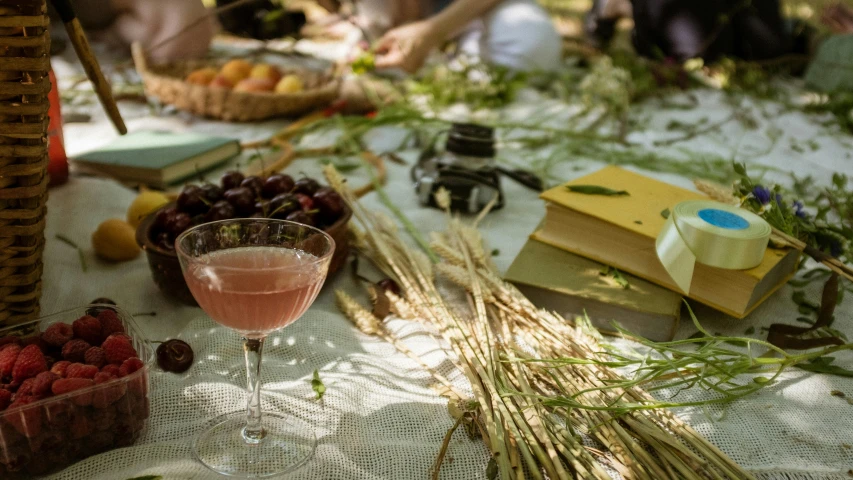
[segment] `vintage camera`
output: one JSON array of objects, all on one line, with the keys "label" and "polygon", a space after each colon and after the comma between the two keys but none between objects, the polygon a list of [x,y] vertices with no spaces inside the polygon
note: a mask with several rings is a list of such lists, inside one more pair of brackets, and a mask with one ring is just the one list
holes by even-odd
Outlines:
[{"label": "vintage camera", "polygon": [[501,188],[501,176],[506,176],[532,190],[541,192],[543,188],[543,181],[531,172],[524,170],[508,170],[497,165],[495,159],[496,151],[494,133],[494,129],[476,124],[458,123],[453,124],[448,134],[444,151],[438,154],[431,144],[424,152],[410,173],[421,205],[437,208],[434,195],[442,186],[450,192],[451,200],[451,210],[468,213],[478,213],[496,197],[496,202],[492,210],[498,210],[504,206],[505,198]]},{"label": "vintage camera", "polygon": [[492,209],[501,209],[505,203],[500,183],[500,173],[495,165],[495,147],[494,132],[492,128],[478,125],[457,123],[453,124],[448,134],[444,152],[438,153],[431,149],[427,150],[412,170],[412,176],[418,198],[422,205],[436,207],[434,195],[442,186],[450,192],[452,210],[470,213],[479,212],[497,196],[497,202]]}]

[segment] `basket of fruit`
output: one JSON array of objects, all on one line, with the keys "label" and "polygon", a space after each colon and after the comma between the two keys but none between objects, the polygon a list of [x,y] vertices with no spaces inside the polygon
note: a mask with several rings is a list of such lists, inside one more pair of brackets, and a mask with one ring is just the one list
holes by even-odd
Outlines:
[{"label": "basket of fruit", "polygon": [[224,174],[219,184],[186,185],[175,202],[171,202],[146,217],[139,225],[136,232],[136,242],[146,253],[154,280],[162,292],[169,296],[189,305],[196,305],[182,273],[174,245],[176,237],[190,227],[204,223],[235,218],[274,218],[293,221],[321,228],[335,240],[336,247],[329,269],[330,275],[342,267],[349,253],[349,222],[352,212],[337,192],[331,188],[322,186],[315,180],[307,177],[296,180],[285,174],[274,174],[264,178],[253,176],[246,177],[236,170]]},{"label": "basket of fruit", "polygon": [[325,73],[301,69],[283,69],[267,63],[252,63],[243,59],[234,59],[220,62],[202,61],[191,61],[159,65],[148,65],[145,55],[140,46],[135,44],[133,50],[134,63],[141,76],[147,94],[158,98],[161,102],[198,115],[229,121],[255,121],[276,117],[297,116],[306,112],[327,107],[338,97],[339,82]]},{"label": "basket of fruit", "polygon": [[29,478],[61,469],[86,457],[132,444],[139,436],[149,416],[149,370],[155,354],[130,315],[118,307],[95,300],[93,304],[0,330],[0,460],[0,479]]}]

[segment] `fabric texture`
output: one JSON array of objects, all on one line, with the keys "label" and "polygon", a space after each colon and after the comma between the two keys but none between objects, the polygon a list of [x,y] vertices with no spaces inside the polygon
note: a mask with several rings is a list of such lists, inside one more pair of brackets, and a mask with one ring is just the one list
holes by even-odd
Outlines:
[{"label": "fabric texture", "polygon": [[506,0],[497,6],[484,17],[473,22],[459,38],[460,51],[472,57],[481,58],[487,62],[521,71],[551,71],[559,67],[561,58],[562,42],[547,12],[533,0]]},{"label": "fabric texture", "polygon": [[[90,247],[90,235],[105,218],[122,218],[135,193],[109,181],[76,177],[66,185],[49,191],[42,311],[47,314],[80,305],[100,296],[109,296],[132,313],[150,340],[181,338],[193,346],[197,362],[184,375],[152,370],[151,414],[144,436],[133,446],[84,460],[50,478],[66,480],[119,480],[144,475],[162,475],[168,479],[221,479],[194,461],[190,453],[191,441],[214,416],[244,408],[244,383],[241,345],[237,335],[213,323],[201,310],[171,302],[153,285],[145,255],[125,264],[111,264],[97,260]],[[268,339],[263,359],[263,408],[300,417],[316,427],[319,445],[313,459],[286,479],[371,479],[412,480],[426,478],[446,432],[453,424],[444,400],[431,389],[432,379],[414,362],[387,343],[358,333],[333,307],[333,289],[359,292],[346,270],[330,280],[306,316]],[[843,480],[853,466],[853,405],[831,393],[837,390],[853,398],[853,379],[794,370],[758,394],[725,406],[679,409],[675,412],[737,462],[763,480]],[[818,124],[822,117],[806,116],[781,106],[746,99],[744,105],[760,125],[749,132],[733,123],[676,147],[725,154],[737,143],[738,159],[783,170],[766,174],[765,181],[789,181],[785,171],[813,175],[819,184],[828,184],[834,171],[853,174],[850,139]],[[545,212],[536,194],[511,181],[502,182],[508,205],[485,219],[481,228],[499,268],[505,271]],[[268,137],[288,122],[282,120],[251,124],[229,124],[173,114],[154,116],[146,106],[121,104],[130,131],[162,129],[232,135],[246,141]],[[724,95],[709,90],[696,93],[693,110],[661,110],[652,101],[634,112],[646,120],[628,140],[645,145],[676,135],[665,128],[672,121],[690,122],[706,115],[712,122],[731,114]],[[795,324],[798,313],[787,285],[745,320],[737,320],[699,306],[695,311],[708,331],[740,336],[753,326],[755,339],[766,336],[760,329],[776,322]],[[524,121],[559,128],[581,107],[543,98],[526,90],[515,103],[498,112],[485,112],[504,121]],[[488,451],[481,441],[468,439],[461,428],[452,438],[440,478],[450,480],[485,479]],[[445,218],[440,212],[419,207],[408,177],[409,167],[389,162],[387,192],[401,210],[424,232],[441,229]],[[417,324],[396,320],[388,324],[409,347],[464,389],[468,387],[439,343]],[[87,108],[93,121],[65,125],[66,148],[71,156],[110,142],[117,135],[96,103]],[[398,146],[406,131],[385,127],[370,134],[366,140],[374,151],[396,150],[411,164],[419,152]],[[557,165],[552,172],[556,179],[569,181],[605,165],[595,158],[573,158]],[[547,145],[534,150],[502,152],[504,160],[520,166],[552,158],[553,149]],[[836,310],[836,329],[853,332],[853,300],[848,298]],[[302,158],[286,171],[320,178],[320,161]],[[54,237],[59,232],[82,246],[89,269],[83,273],[76,251]],[[645,171],[655,178],[692,189],[692,178]],[[316,368],[328,390],[318,403],[309,383]],[[320,133],[304,139],[305,144],[318,148],[335,141],[332,135]],[[673,397],[674,402],[706,397],[707,392],[690,390]],[[54,59],[60,79],[80,67]],[[768,148],[763,132],[772,126],[781,130],[779,139]],[[820,149],[793,150],[791,144],[813,138]],[[853,353],[836,354],[836,364],[853,369]],[[685,317],[676,338],[686,338],[696,330]],[[368,181],[364,170],[347,173],[354,186]],[[459,107],[446,114],[456,119],[479,119]],[[375,194],[363,199],[371,208],[384,208]],[[234,162],[246,163],[253,152],[247,152]],[[676,392],[660,392],[661,398],[670,398]],[[817,286],[807,294],[818,299]],[[621,346],[635,348],[636,344],[620,341]],[[683,94],[667,100],[685,101]],[[215,181],[219,171],[206,176]]]}]

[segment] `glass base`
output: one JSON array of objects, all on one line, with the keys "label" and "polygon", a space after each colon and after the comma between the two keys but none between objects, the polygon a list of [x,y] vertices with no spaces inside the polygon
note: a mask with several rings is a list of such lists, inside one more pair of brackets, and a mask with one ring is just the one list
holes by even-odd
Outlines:
[{"label": "glass base", "polygon": [[201,433],[193,442],[193,454],[197,460],[210,469],[223,475],[244,478],[258,478],[278,475],[292,471],[300,467],[312,457],[317,444],[313,426],[293,416],[285,416],[264,412],[262,422],[264,429],[264,437],[257,443],[250,443],[243,437],[243,430],[246,424],[246,412],[242,411],[220,416],[212,421],[212,426]]}]

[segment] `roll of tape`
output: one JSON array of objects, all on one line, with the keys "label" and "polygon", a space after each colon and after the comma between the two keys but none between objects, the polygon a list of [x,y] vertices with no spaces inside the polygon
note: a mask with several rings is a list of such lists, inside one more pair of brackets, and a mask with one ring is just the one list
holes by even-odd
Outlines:
[{"label": "roll of tape", "polygon": [[693,200],[677,204],[672,211],[656,241],[656,252],[665,269],[677,285],[685,294],[689,293],[696,263],[727,269],[748,269],[756,267],[762,262],[771,232],[771,227],[766,221],[757,215],[740,208],[713,201]]}]

